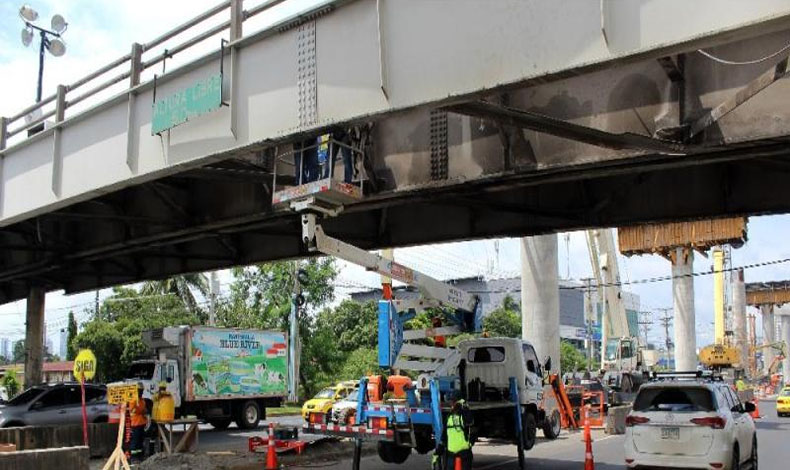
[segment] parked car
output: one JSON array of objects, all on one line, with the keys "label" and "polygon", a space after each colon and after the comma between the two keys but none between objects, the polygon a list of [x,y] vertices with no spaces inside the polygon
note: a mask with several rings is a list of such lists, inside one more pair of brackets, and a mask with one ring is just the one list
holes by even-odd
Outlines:
[{"label": "parked car", "polygon": [[358,403],[359,389],[356,389],[350,393],[343,399],[333,404],[331,415],[332,421],[341,424],[350,424],[349,421],[351,417],[355,416]]},{"label": "parked car", "polygon": [[690,379],[674,379],[651,382],[642,386],[626,419],[625,452],[625,461],[628,468],[666,468],[739,470],[742,464],[751,463],[753,468],[757,469],[757,437],[754,422],[748,413],[755,410],[754,404],[741,402],[731,387],[724,382],[698,378]]},{"label": "parked car", "polygon": [[[34,425],[51,425],[78,424],[82,423],[81,402],[81,392],[79,383],[61,383],[48,385],[39,385],[29,388],[0,407],[0,428]],[[108,418],[108,408],[106,398],[106,387],[99,385],[85,384],[87,418],[90,423],[106,422]]]},{"label": "parked car", "polygon": [[780,417],[790,416],[790,386],[785,386],[777,396],[776,407],[777,415]]},{"label": "parked car", "polygon": [[359,381],[345,381],[322,390],[311,399],[306,401],[302,408],[302,416],[305,420],[309,420],[309,413],[315,413],[324,414],[328,420],[331,416],[331,411],[334,403],[344,398],[359,385]]}]

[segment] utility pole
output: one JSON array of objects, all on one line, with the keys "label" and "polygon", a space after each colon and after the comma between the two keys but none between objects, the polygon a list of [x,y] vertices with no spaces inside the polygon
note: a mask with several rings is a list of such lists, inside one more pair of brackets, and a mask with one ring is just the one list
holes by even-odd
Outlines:
[{"label": "utility pole", "polygon": [[652,312],[648,311],[640,311],[639,313],[642,318],[639,320],[638,324],[642,329],[644,336],[644,346],[647,347],[649,342],[648,337],[650,331],[650,327],[655,323],[652,320]]},{"label": "utility pole", "polygon": [[216,310],[217,298],[220,288],[218,279],[217,275],[215,271],[210,273],[209,292],[209,326],[216,326]]},{"label": "utility pole", "polygon": [[664,328],[665,332],[665,342],[666,352],[667,368],[669,365],[671,358],[672,343],[670,339],[669,332],[669,328],[671,325],[673,318],[673,316],[669,313],[673,311],[673,308],[660,308],[656,310],[662,311],[663,315],[658,319]]},{"label": "utility pole", "polygon": [[585,283],[585,318],[584,316],[586,331],[586,342],[587,364],[587,369],[592,371],[592,366],[594,359],[594,332],[593,328],[594,322],[593,307],[592,294],[593,290],[592,285],[592,278],[585,278],[581,280]]}]

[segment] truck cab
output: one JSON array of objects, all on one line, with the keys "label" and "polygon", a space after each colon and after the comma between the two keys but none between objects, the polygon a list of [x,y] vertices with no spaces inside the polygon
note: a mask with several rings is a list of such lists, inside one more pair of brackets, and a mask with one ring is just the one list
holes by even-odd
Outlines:
[{"label": "truck cab", "polygon": [[176,408],[180,408],[182,400],[178,362],[174,359],[165,359],[164,361],[158,360],[142,360],[134,361],[130,367],[127,381],[136,381],[143,384],[144,388],[143,398],[149,401],[153,401],[153,396],[158,390],[158,386],[160,382],[167,382],[167,391],[171,394]]},{"label": "truck cab", "polygon": [[477,390],[470,389],[468,384],[479,383],[483,393],[489,389],[507,390],[510,377],[515,377],[518,385],[521,405],[535,405],[543,399],[543,370],[533,346],[529,343],[520,339],[508,338],[480,338],[462,341],[458,346],[461,359],[460,369],[465,369],[462,375],[459,369],[459,374],[467,386],[467,393],[470,401],[483,401],[475,398],[488,398]]}]

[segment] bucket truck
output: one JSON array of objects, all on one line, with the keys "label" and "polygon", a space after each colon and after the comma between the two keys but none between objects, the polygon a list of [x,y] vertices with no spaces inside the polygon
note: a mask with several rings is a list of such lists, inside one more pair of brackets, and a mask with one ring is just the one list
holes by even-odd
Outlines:
[{"label": "bucket truck", "polygon": [[[324,206],[313,205],[310,199],[292,206],[302,213],[302,240],[309,251],[337,257],[387,277],[416,287],[423,297],[416,300],[383,299],[379,302],[378,333],[379,345],[378,358],[380,367],[423,371],[415,387],[407,387],[405,401],[369,404],[365,393],[359,393],[354,425],[337,425],[323,422],[320,415],[310,416],[305,432],[354,438],[356,443],[353,464],[355,470],[360,468],[361,445],[363,440],[376,440],[380,458],[387,463],[404,463],[413,450],[421,454],[435,450],[437,456],[443,457],[443,426],[454,401],[462,398],[467,401],[471,418],[471,439],[492,438],[507,440],[517,445],[520,467],[524,468],[523,452],[534,446],[537,428],[542,427],[547,438],[556,438],[559,432],[556,412],[548,415],[543,408],[544,392],[543,370],[550,370],[550,360],[541,364],[532,345],[520,339],[506,338],[476,338],[463,341],[455,349],[407,343],[411,340],[480,331],[480,298],[452,285],[438,280],[327,235],[318,222],[320,213],[334,215]],[[420,311],[431,307],[445,310],[450,325],[415,331],[404,331],[404,324]],[[360,382],[360,390],[367,390],[366,377]]]}]

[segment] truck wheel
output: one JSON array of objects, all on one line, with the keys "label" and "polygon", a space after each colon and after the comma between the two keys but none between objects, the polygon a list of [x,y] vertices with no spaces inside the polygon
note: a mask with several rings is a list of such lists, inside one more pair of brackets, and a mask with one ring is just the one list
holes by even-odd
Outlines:
[{"label": "truck wheel", "polygon": [[259,423],[261,414],[259,405],[254,400],[248,400],[242,404],[238,411],[236,422],[237,426],[241,429],[252,429],[257,428]]},{"label": "truck wheel", "polygon": [[537,424],[535,415],[530,412],[522,414],[522,440],[524,451],[529,451],[534,447],[536,440]]},{"label": "truck wheel", "polygon": [[407,460],[411,452],[411,448],[402,446],[398,446],[390,442],[379,441],[377,448],[378,454],[382,461],[386,463],[401,464]]},{"label": "truck wheel", "polygon": [[555,409],[550,415],[544,419],[543,426],[543,433],[545,438],[552,440],[556,439],[559,435],[561,431],[561,420],[559,411]]},{"label": "truck wheel", "polygon": [[224,430],[228,428],[232,420],[230,419],[211,419],[213,420],[208,420],[208,423],[214,428],[218,430]]}]

